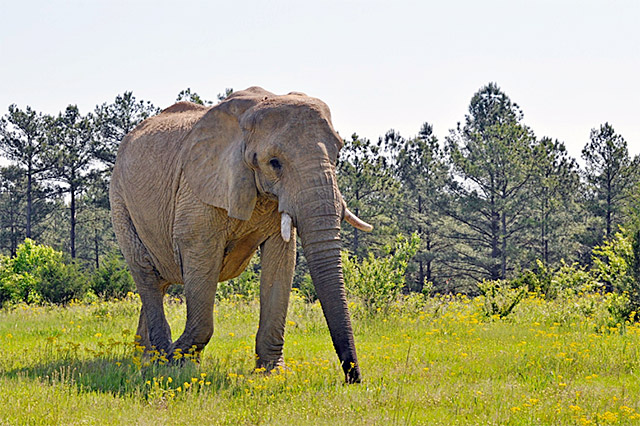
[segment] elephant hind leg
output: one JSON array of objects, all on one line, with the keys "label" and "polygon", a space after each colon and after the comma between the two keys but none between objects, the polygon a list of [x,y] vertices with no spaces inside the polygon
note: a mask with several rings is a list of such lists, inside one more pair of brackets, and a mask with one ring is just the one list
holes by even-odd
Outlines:
[{"label": "elephant hind leg", "polygon": [[113,226],[118,242],[131,273],[142,302],[142,306],[137,333],[140,337],[140,343],[146,350],[155,349],[169,353],[171,346],[171,330],[164,314],[163,299],[168,283],[160,277],[152,262],[151,257],[139,237],[124,203],[114,196],[111,201]]}]

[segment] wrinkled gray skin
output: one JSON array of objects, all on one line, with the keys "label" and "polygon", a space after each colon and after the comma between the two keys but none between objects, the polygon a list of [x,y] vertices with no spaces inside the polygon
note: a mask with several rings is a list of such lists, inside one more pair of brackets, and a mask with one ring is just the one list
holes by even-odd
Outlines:
[{"label": "wrinkled gray skin", "polygon": [[[284,328],[295,262],[295,232],[299,232],[313,281],[347,382],[360,382],[360,374],[345,295],[340,256],[340,222],[349,212],[338,190],[335,174],[336,161],[342,142],[332,127],[328,107],[322,102],[299,93],[277,96],[260,88],[254,87],[234,94],[217,106],[209,108],[185,102],[178,103],[142,123],[124,139],[119,149],[111,183],[110,194],[114,230],[141,297],[142,306],[137,333],[147,349],[154,347],[171,355],[178,349],[184,352],[195,346],[200,352],[211,338],[213,331],[213,310],[217,283],[237,276],[243,271],[257,248],[261,246],[260,318],[256,341],[257,366],[269,370],[283,364]],[[187,308],[185,332],[173,343],[163,307],[163,297],[170,283],[184,283]],[[286,214],[292,218],[293,227],[287,236],[280,218]]]}]

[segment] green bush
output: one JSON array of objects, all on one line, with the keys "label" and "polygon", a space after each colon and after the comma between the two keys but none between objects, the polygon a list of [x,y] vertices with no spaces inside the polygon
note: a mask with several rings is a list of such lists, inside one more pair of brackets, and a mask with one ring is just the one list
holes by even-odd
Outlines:
[{"label": "green bush", "polygon": [[592,272],[595,278],[604,286],[606,291],[611,291],[620,294],[627,293],[630,305],[634,310],[640,308],[640,289],[638,283],[634,275],[634,256],[633,237],[623,231],[616,233],[613,239],[593,249],[593,263]]},{"label": "green bush", "polygon": [[298,287],[298,291],[307,303],[314,303],[317,299],[317,294],[312,280],[310,274],[306,273],[302,278],[300,282]]},{"label": "green bush", "polygon": [[103,259],[99,268],[94,271],[90,285],[91,290],[98,296],[105,299],[117,298],[121,298],[127,295],[127,293],[135,290],[135,284],[124,260],[117,253],[112,252]]},{"label": "green bush", "polygon": [[533,292],[543,296],[549,300],[572,294],[584,293],[593,291],[601,285],[594,278],[591,272],[576,263],[569,265],[562,260],[560,268],[552,273],[540,260],[536,260],[536,267],[531,270],[527,269],[509,283],[512,288],[526,288],[529,292]]},{"label": "green bush", "polygon": [[560,296],[572,295],[592,292],[598,290],[602,285],[596,280],[595,280],[591,272],[584,267],[575,263],[568,265],[562,260],[561,267],[551,276],[551,285],[549,291],[549,298],[556,298]]},{"label": "green bush", "polygon": [[39,272],[39,279],[36,285],[36,293],[41,296],[44,301],[56,304],[63,304],[75,299],[82,299],[86,292],[88,287],[88,279],[75,263],[66,264],[64,263],[48,264],[41,268]]},{"label": "green bush", "polygon": [[64,303],[76,298],[80,298],[84,295],[87,285],[86,278],[75,264],[65,264],[62,252],[57,251],[50,247],[36,244],[33,240],[26,239],[24,243],[18,246],[16,254],[13,258],[3,258],[0,264],[0,304],[21,302],[36,303],[44,301],[52,303]]},{"label": "green bush", "polygon": [[624,293],[610,293],[606,295],[605,302],[605,306],[610,315],[611,321],[609,327],[624,326],[628,320],[629,321],[633,321],[634,312],[631,301],[626,292]]},{"label": "green bush", "polygon": [[526,287],[529,292],[547,295],[551,287],[552,278],[553,274],[548,269],[541,260],[536,260],[536,266],[532,269],[527,269],[521,272],[517,277],[512,280],[511,287],[518,288]]},{"label": "green bush", "polygon": [[[640,226],[638,229],[634,231],[631,236],[632,240],[632,253],[631,272],[633,276],[635,283],[635,287],[637,290],[640,285]],[[636,304],[638,304],[636,299]]]},{"label": "green bush", "polygon": [[496,316],[502,318],[508,316],[521,301],[527,293],[527,288],[523,286],[520,288],[514,288],[510,282],[506,280],[484,280],[477,285],[481,293],[484,297],[483,312],[488,317]]},{"label": "green bush", "polygon": [[360,301],[368,313],[385,312],[398,297],[405,283],[405,272],[409,261],[416,253],[420,243],[420,239],[415,233],[409,238],[398,236],[394,245],[384,247],[385,255],[377,258],[371,253],[360,262],[356,256],[350,257],[347,252],[342,252],[342,262],[347,295]]},{"label": "green bush", "polygon": [[10,263],[11,259],[8,257],[0,255],[0,307],[8,303],[17,302],[20,300],[20,296],[18,286],[10,277],[12,273],[10,269]]}]

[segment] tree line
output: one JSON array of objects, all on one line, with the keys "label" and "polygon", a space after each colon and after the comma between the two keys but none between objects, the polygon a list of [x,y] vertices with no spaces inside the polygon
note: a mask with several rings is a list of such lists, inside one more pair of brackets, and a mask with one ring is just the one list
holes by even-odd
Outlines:
[{"label": "tree line", "polygon": [[426,283],[441,292],[473,292],[478,282],[514,278],[523,271],[540,265],[552,271],[566,264],[589,265],[592,261],[592,249],[612,239],[621,226],[637,227],[640,204],[640,157],[630,157],[626,140],[608,122],[593,128],[582,152],[583,167],[569,155],[563,142],[549,137],[539,137],[525,124],[523,111],[494,83],[489,83],[473,95],[465,118],[441,141],[436,137],[431,124],[424,123],[415,137],[404,137],[391,129],[376,142],[354,135],[346,141],[340,157],[338,178],[344,196],[355,212],[377,226],[373,233],[366,234],[354,229],[343,229],[349,251],[361,258],[370,250],[380,250],[397,234],[419,233],[421,244],[409,267],[407,281],[410,290],[420,291]]},{"label": "tree line", "polygon": [[[9,164],[0,168],[0,253],[14,256],[19,244],[28,238],[57,249],[88,268],[99,266],[101,258],[117,249],[109,215],[108,186],[118,147],[123,137],[145,119],[161,111],[150,102],[136,99],[131,91],[115,97],[114,102],[97,105],[92,112],[83,115],[75,105],[70,105],[57,115],[44,114],[28,107],[21,109],[15,105],[8,106],[8,111],[0,120],[0,151]],[[203,104],[211,104],[189,89],[180,92],[176,100],[186,100]],[[218,96],[223,99],[229,92]]]},{"label": "tree line", "polygon": [[[369,252],[380,253],[400,235],[418,234],[421,243],[407,270],[407,290],[421,291],[425,285],[442,292],[473,291],[475,284],[483,279],[508,279],[540,262],[550,270],[566,263],[590,264],[592,248],[613,237],[620,227],[636,219],[640,201],[640,157],[630,157],[626,140],[607,122],[594,128],[582,152],[583,168],[569,155],[563,142],[549,137],[539,137],[525,124],[522,110],[493,82],[473,94],[466,117],[442,140],[436,138],[432,124],[424,123],[415,137],[404,137],[392,129],[375,141],[353,135],[344,141],[337,169],[339,186],[352,211],[376,226],[370,235],[349,227],[342,228],[346,248],[352,256],[365,257]],[[161,110],[149,102],[137,99],[127,91],[112,102],[97,105],[93,111],[83,115],[73,104],[55,116],[12,105],[0,120],[0,150],[9,164],[0,168],[0,252],[14,256],[18,246],[27,237],[62,251],[86,268],[97,268],[105,255],[118,251],[109,217],[108,184],[120,140],[139,123]],[[181,91],[176,98],[206,105],[214,104],[188,89]],[[295,280],[303,280],[305,262],[301,262]],[[221,101],[232,92],[230,88],[216,97]]]}]

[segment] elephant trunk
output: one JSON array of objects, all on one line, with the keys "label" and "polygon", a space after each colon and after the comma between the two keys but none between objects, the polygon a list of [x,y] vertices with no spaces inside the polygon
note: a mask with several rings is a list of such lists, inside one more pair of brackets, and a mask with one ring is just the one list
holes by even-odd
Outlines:
[{"label": "elephant trunk", "polygon": [[338,190],[333,176],[328,176],[328,182],[321,186],[315,186],[301,204],[303,208],[299,209],[297,225],[310,272],[330,332],[334,347],[341,363],[348,383],[360,383],[360,372],[356,354],[352,328],[346,298],[340,253],[341,249],[340,224],[343,213],[343,202]]}]

